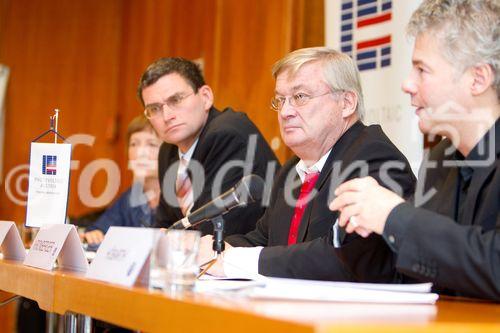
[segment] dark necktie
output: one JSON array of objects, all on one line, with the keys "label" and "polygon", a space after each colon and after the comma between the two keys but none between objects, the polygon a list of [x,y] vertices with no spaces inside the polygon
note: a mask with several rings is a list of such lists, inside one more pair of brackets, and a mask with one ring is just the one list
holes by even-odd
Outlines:
[{"label": "dark necktie", "polygon": [[458,200],[457,199],[456,216],[456,221],[461,224],[463,218],[465,206],[465,202],[473,173],[473,169],[467,166],[464,166],[459,169],[459,174],[457,194]]}]

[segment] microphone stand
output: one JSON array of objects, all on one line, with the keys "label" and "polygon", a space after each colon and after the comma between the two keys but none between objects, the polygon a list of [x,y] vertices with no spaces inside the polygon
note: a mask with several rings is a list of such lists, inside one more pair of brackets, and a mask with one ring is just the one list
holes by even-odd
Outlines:
[{"label": "microphone stand", "polygon": [[213,241],[214,258],[207,262],[201,265],[202,271],[198,274],[197,278],[199,278],[205,274],[217,261],[217,260],[222,259],[222,253],[225,248],[225,244],[223,239],[224,225],[224,220],[221,214],[211,220],[214,226]]}]

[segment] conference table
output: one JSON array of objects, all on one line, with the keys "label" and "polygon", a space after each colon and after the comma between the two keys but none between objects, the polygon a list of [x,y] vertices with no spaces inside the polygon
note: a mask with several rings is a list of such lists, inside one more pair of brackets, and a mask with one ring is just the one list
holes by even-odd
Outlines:
[{"label": "conference table", "polygon": [[26,266],[19,262],[0,259],[0,290],[35,300],[43,310],[59,314],[73,313],[81,314],[132,329],[147,332],[288,332],[423,332],[500,332],[500,304],[473,300],[450,298],[442,298],[434,305],[370,304],[329,302],[261,300],[239,297],[233,293],[228,295],[222,294],[213,295],[192,292],[173,296],[143,287],[126,287],[88,279],[81,274],[65,271],[46,271]]}]

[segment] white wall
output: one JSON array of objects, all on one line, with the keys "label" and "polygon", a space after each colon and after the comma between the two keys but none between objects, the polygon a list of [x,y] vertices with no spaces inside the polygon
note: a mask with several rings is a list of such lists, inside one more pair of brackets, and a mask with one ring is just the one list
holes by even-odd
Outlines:
[{"label": "white wall", "polygon": [[[418,121],[414,109],[411,105],[409,96],[401,92],[401,84],[410,71],[411,65],[411,56],[413,42],[406,37],[405,29],[411,15],[421,1],[385,0],[370,1],[359,9],[357,6],[358,0],[325,0],[325,30],[326,45],[341,50],[342,18],[342,7],[344,3],[344,14],[352,14],[353,27],[351,32],[346,32],[344,28],[344,35],[352,33],[352,42],[347,42],[353,45],[352,55],[354,59],[366,49],[357,49],[358,43],[390,36],[391,41],[382,47],[390,47],[390,65],[382,66],[382,60],[388,58],[377,52],[376,68],[360,71],[366,110],[365,124],[380,124],[388,136],[405,155],[408,159],[416,175],[423,155],[423,138],[418,128]],[[358,27],[358,22],[379,16],[390,15],[390,19],[379,23]],[[359,10],[376,7],[377,13],[370,14],[358,17]],[[349,21],[343,20],[345,27],[349,27]],[[360,60],[357,67],[364,61]],[[352,10],[347,8],[352,6]],[[346,46],[346,41],[342,45]]]}]

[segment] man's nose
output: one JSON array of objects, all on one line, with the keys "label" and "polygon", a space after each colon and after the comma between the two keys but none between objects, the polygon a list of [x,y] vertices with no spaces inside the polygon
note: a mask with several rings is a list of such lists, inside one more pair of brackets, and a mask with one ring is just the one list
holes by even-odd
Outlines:
[{"label": "man's nose", "polygon": [[417,86],[413,80],[409,77],[408,78],[404,80],[401,86],[402,91],[411,95],[412,95],[416,94],[417,90]]},{"label": "man's nose", "polygon": [[290,104],[290,98],[286,98],[279,112],[279,115],[283,118],[287,118],[295,115],[296,113],[296,108]]},{"label": "man's nose", "polygon": [[174,118],[175,117],[174,110],[171,109],[167,104],[163,104],[162,107],[162,116],[164,121],[167,122]]}]

